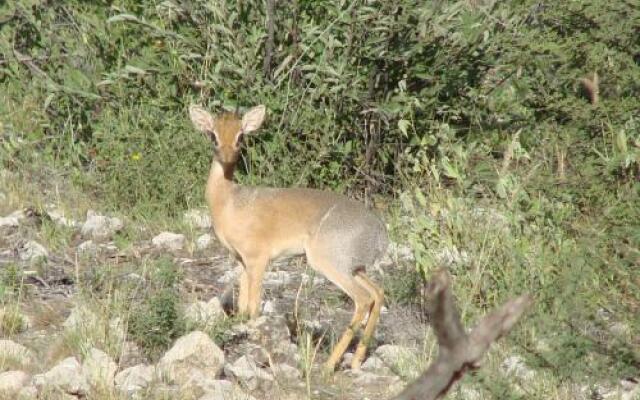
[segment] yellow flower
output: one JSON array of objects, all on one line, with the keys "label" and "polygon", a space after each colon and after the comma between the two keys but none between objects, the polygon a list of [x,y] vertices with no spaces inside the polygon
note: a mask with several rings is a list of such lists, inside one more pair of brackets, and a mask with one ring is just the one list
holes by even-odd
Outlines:
[{"label": "yellow flower", "polygon": [[141,158],[141,154],[139,152],[135,152],[131,155],[131,159],[134,161],[139,161]]}]

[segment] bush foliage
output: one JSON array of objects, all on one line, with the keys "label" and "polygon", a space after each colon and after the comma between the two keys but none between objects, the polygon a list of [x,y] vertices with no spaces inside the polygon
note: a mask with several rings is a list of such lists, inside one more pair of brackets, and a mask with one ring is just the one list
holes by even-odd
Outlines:
[{"label": "bush foliage", "polygon": [[[212,154],[208,140],[194,130],[187,118],[187,105],[199,102],[214,111],[243,109],[261,103],[268,107],[268,118],[262,130],[249,138],[237,175],[240,182],[269,185],[327,187],[361,198],[392,200],[387,212],[395,241],[411,245],[417,271],[386,282],[391,303],[415,298],[419,278],[444,263],[452,272],[464,319],[473,319],[506,298],[527,291],[535,293],[536,307],[527,326],[508,339],[533,363],[551,373],[527,389],[536,398],[562,398],[550,388],[638,376],[640,357],[637,334],[640,324],[640,281],[637,270],[640,254],[640,9],[630,0],[539,1],[529,0],[376,1],[236,0],[95,1],[10,0],[0,6],[0,164],[9,170],[37,172],[43,165],[56,167],[109,206],[139,217],[141,209],[173,215],[203,202],[203,188]],[[130,332],[148,351],[158,351],[185,328],[176,307],[178,295],[172,283],[156,287],[134,311]],[[524,398],[493,376],[473,378],[496,398]]]},{"label": "bush foliage", "polygon": [[[249,148],[242,163],[243,180],[285,185],[331,186],[340,190],[391,192],[403,182],[446,181],[471,186],[493,174],[479,159],[504,150],[495,144],[521,131],[522,146],[530,150],[549,140],[570,149],[591,138],[610,140],[625,128],[625,140],[637,140],[640,44],[637,40],[640,11],[629,3],[594,0],[581,2],[493,1],[380,2],[266,1],[274,6],[269,16],[263,1],[144,1],[58,2],[33,0],[7,2],[0,10],[0,84],[5,95],[0,104],[3,117],[5,168],[36,157],[53,158],[59,165],[92,172],[94,179],[84,182],[117,204],[151,204],[168,212],[199,201],[211,154],[205,139],[196,134],[186,119],[186,105],[195,101],[217,110],[265,103],[270,111],[268,123]],[[600,103],[593,108],[581,94],[579,79],[595,71],[601,76]],[[621,159],[610,166],[620,175],[638,174],[637,148],[631,141]]]}]

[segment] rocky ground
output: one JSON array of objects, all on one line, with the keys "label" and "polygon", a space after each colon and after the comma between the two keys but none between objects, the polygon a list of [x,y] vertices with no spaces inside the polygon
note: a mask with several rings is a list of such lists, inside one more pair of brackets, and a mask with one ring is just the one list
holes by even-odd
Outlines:
[{"label": "rocky ground", "polygon": [[[27,209],[14,212],[0,219],[0,268],[14,268],[21,272],[25,296],[17,308],[21,326],[0,344],[0,393],[9,398],[31,399],[36,398],[192,398],[208,399],[257,398],[386,398],[403,388],[402,364],[416,364],[416,352],[406,345],[423,343],[426,325],[416,322],[415,313],[408,310],[385,310],[371,354],[360,371],[350,371],[346,366],[351,355],[346,353],[344,366],[332,377],[321,376],[320,366],[329,348],[330,338],[340,334],[351,316],[351,302],[325,279],[307,268],[302,258],[274,264],[264,280],[263,316],[254,321],[244,322],[228,319],[219,298],[225,289],[231,287],[240,270],[210,234],[210,222],[205,212],[195,210],[185,214],[185,224],[193,228],[192,238],[167,231],[123,246],[113,239],[125,225],[121,219],[88,211],[85,221],[77,222],[52,209],[44,212]],[[122,349],[114,358],[107,350],[94,347],[82,349],[81,354],[64,354],[58,342],[69,337],[69,332],[83,333],[101,324],[102,315],[83,303],[86,296],[78,284],[96,272],[94,266],[136,265],[136,260],[162,256],[171,257],[184,273],[180,289],[184,303],[184,314],[194,329],[180,338],[157,360],[145,356],[127,336],[126,323],[115,314],[105,327]],[[56,225],[70,233],[71,240],[53,249],[37,241],[43,222]],[[224,343],[216,344],[203,330],[217,324],[224,326]],[[123,268],[127,280],[143,279],[142,274]],[[395,249],[393,256],[408,257],[407,252]],[[9,320],[9,307],[5,307],[4,319]]]},{"label": "rocky ground", "polygon": [[[245,322],[234,319],[220,300],[241,271],[211,235],[211,225],[205,211],[195,210],[186,213],[181,227],[186,234],[167,232],[154,233],[143,227],[134,227],[137,234],[121,235],[128,223],[118,218],[89,211],[83,221],[76,221],[54,207],[45,210],[23,209],[0,216],[0,266],[4,279],[19,281],[20,294],[1,304],[0,319],[3,338],[0,342],[0,398],[15,399],[261,399],[386,399],[399,391],[424,368],[435,347],[426,322],[416,310],[391,304],[384,308],[380,325],[369,355],[361,370],[352,372],[347,366],[351,354],[347,353],[343,364],[333,376],[322,375],[320,368],[334,338],[341,333],[351,315],[351,302],[329,282],[309,269],[302,258],[274,263],[264,282],[263,316],[253,321]],[[147,260],[168,256],[183,274],[179,290],[182,310],[190,328],[157,357],[146,355],[129,335],[127,312],[109,306],[118,292],[103,288],[114,283],[100,278],[106,269],[118,279],[143,287],[150,284],[144,270]],[[570,389],[581,399],[635,399],[640,395],[638,381],[631,379],[615,385],[585,386]],[[541,373],[528,367],[521,357],[513,353],[500,359],[498,370],[516,384],[515,393],[526,394],[526,385],[542,378]],[[382,268],[411,262],[411,251],[393,244]],[[463,383],[453,395],[465,399],[485,399],[481,391]],[[464,262],[465,254],[450,250],[442,256],[451,263]],[[376,280],[386,279],[374,272]]]}]

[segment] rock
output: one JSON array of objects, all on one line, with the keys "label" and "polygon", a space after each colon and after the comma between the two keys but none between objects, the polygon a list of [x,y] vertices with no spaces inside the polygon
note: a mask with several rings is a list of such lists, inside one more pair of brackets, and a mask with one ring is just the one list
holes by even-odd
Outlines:
[{"label": "rock", "polygon": [[351,370],[346,372],[347,375],[351,375],[353,378],[353,385],[360,387],[376,387],[391,388],[401,382],[400,378],[396,376],[382,375],[368,371],[358,370],[355,371]]},{"label": "rock", "polygon": [[306,274],[302,273],[304,274],[301,274],[301,282],[303,285],[318,286],[324,284],[326,281],[326,279],[317,276],[313,276]]},{"label": "rock", "polygon": [[35,359],[33,353],[28,349],[24,346],[18,343],[8,340],[0,339],[0,365],[4,365],[11,361],[16,362],[22,365],[31,364]]},{"label": "rock", "polygon": [[458,394],[458,398],[468,400],[480,400],[483,398],[481,392],[477,390],[464,385],[465,384],[460,384],[457,389],[453,391]]},{"label": "rock", "polygon": [[195,228],[204,230],[207,229],[211,229],[212,225],[211,219],[210,215],[208,211],[204,209],[193,209],[185,212],[184,217],[185,222],[190,226]]},{"label": "rock", "polygon": [[361,366],[362,371],[380,372],[384,371],[387,375],[390,371],[385,363],[378,357],[374,355],[368,357]]},{"label": "rock", "polygon": [[381,262],[382,265],[391,265],[396,264],[399,262],[405,262],[409,263],[415,261],[413,251],[409,246],[399,244],[394,242],[390,242],[386,254]]},{"label": "rock", "polygon": [[228,364],[224,366],[225,375],[230,376],[236,379],[246,388],[251,391],[259,389],[263,390],[267,390],[273,385],[274,379],[273,375],[258,366],[252,358],[247,356],[242,356],[232,364]]},{"label": "rock", "polygon": [[490,208],[477,207],[471,210],[471,216],[477,220],[481,224],[498,229],[503,230],[509,230],[509,219],[504,215],[494,208]]},{"label": "rock", "polygon": [[98,250],[98,246],[92,240],[88,240],[78,245],[77,250],[76,250],[78,254],[88,255],[92,256],[97,254]]},{"label": "rock", "polygon": [[85,307],[80,305],[76,305],[71,311],[69,315],[63,324],[63,328],[70,330],[81,329],[82,327],[91,326],[97,322],[98,318],[92,311]]},{"label": "rock", "polygon": [[0,398],[9,398],[13,397],[28,383],[30,379],[30,375],[22,371],[9,371],[0,373]]},{"label": "rock", "polygon": [[19,218],[12,216],[7,216],[5,217],[0,217],[0,228],[12,228],[19,227],[20,223],[20,222]]},{"label": "rock", "polygon": [[535,371],[529,368],[524,361],[519,355],[515,355],[509,357],[502,362],[501,368],[506,375],[512,375],[524,380],[530,380],[535,377]]},{"label": "rock", "polygon": [[23,261],[27,261],[32,262],[48,258],[48,252],[46,248],[40,244],[34,241],[28,241],[21,246],[18,250],[19,258]]},{"label": "rock", "polygon": [[443,248],[438,251],[434,254],[434,258],[436,262],[439,266],[448,268],[465,266],[470,263],[470,258],[467,252],[463,250],[461,252],[457,247],[453,246],[454,247]]},{"label": "rock", "polygon": [[301,379],[302,375],[300,371],[296,368],[287,364],[277,364],[272,367],[274,373],[277,378],[286,380],[287,381],[297,381]]},{"label": "rock", "polygon": [[81,233],[83,237],[99,241],[109,240],[113,235],[123,229],[124,225],[120,219],[116,217],[109,217],[97,214],[90,209],[87,213],[87,218],[81,229]]},{"label": "rock", "polygon": [[47,210],[47,215],[57,224],[66,227],[71,228],[75,228],[79,226],[79,222],[65,217],[63,212],[55,209]]},{"label": "rock", "polygon": [[276,364],[281,363],[286,363],[292,365],[297,365],[300,357],[297,347],[291,340],[291,335],[286,320],[283,316],[262,316],[247,323],[247,332],[249,341],[259,345],[265,349],[268,353],[271,361]]},{"label": "rock", "polygon": [[381,359],[387,366],[393,369],[396,368],[400,364],[401,364],[413,361],[415,358],[415,352],[408,348],[403,346],[387,344],[378,347],[375,351],[375,355]]},{"label": "rock", "polygon": [[222,305],[217,297],[213,297],[209,302],[198,301],[189,305],[185,311],[185,318],[190,322],[199,326],[209,327],[212,326],[221,319],[225,318],[225,314]]},{"label": "rock", "polygon": [[166,250],[173,251],[177,251],[181,250],[184,246],[185,242],[185,236],[182,234],[178,234],[170,232],[164,232],[160,233],[152,239],[152,243],[156,248]]},{"label": "rock", "polygon": [[620,400],[636,400],[640,399],[640,378],[635,379],[625,379],[620,382]]},{"label": "rock", "polygon": [[354,355],[352,352],[345,352],[343,356],[342,360],[340,364],[341,367],[346,370],[350,369],[352,360]]},{"label": "rock", "polygon": [[277,307],[275,302],[271,300],[264,301],[262,313],[264,315],[274,315],[278,313]]},{"label": "rock", "polygon": [[118,373],[115,377],[115,386],[118,391],[129,396],[131,396],[140,391],[147,388],[154,379],[155,377],[155,367],[143,364],[140,364],[126,369]]},{"label": "rock", "polygon": [[114,341],[119,344],[124,343],[127,337],[127,326],[125,322],[119,317],[113,317],[109,322],[109,331],[108,333],[111,339],[115,339]]},{"label": "rock", "polygon": [[291,274],[285,271],[278,271],[276,272],[267,272],[264,277],[263,286],[266,288],[272,288],[280,286],[284,286],[290,284],[292,280],[291,278]]},{"label": "rock", "polygon": [[87,354],[83,362],[82,367],[83,372],[89,384],[95,388],[113,388],[115,375],[117,370],[117,366],[110,356],[96,348],[91,348]]},{"label": "rock", "polygon": [[32,385],[28,385],[21,388],[17,395],[17,400],[37,400],[38,392],[36,387]]},{"label": "rock", "polygon": [[233,354],[247,356],[256,362],[258,366],[267,366],[270,364],[269,353],[261,346],[257,344],[250,342],[243,342],[238,345],[235,350]]},{"label": "rock", "polygon": [[223,380],[206,380],[199,385],[206,393],[198,399],[200,400],[255,400],[255,398],[245,393],[231,382]]},{"label": "rock", "polygon": [[207,233],[200,236],[196,239],[196,249],[199,250],[204,250],[210,247],[213,240],[213,238],[211,234]]},{"label": "rock", "polygon": [[241,274],[243,270],[243,266],[239,265],[238,266],[230,270],[225,272],[217,281],[218,283],[223,284],[234,282],[238,279]]},{"label": "rock", "polygon": [[224,365],[224,352],[204,333],[200,331],[194,331],[178,339],[171,349],[167,351],[158,363],[158,370],[171,381],[181,384],[189,380],[193,370],[199,371],[211,378],[216,378],[220,373]]},{"label": "rock", "polygon": [[90,389],[89,384],[82,370],[82,367],[74,357],[69,357],[62,361],[46,373],[34,376],[32,381],[39,391],[41,391],[46,388],[58,389],[68,394],[79,396],[86,396]]},{"label": "rock", "polygon": [[614,322],[609,326],[609,330],[612,334],[621,338],[625,338],[630,336],[632,334],[632,330],[628,323],[622,322]]}]

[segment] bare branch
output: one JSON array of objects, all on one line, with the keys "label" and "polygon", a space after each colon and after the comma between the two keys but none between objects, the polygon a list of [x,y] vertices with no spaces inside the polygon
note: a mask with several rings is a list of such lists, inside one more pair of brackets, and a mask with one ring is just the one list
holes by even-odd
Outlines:
[{"label": "bare branch", "polygon": [[467,336],[461,322],[455,303],[455,299],[450,289],[450,279],[447,271],[441,270],[435,274],[427,289],[427,299],[430,304],[431,323],[437,337],[439,346],[439,353],[437,358],[421,376],[393,400],[435,400],[443,397],[454,383],[459,379],[470,369],[478,368],[480,360],[488,350],[492,343],[509,332],[533,301],[530,296],[526,295],[510,300],[501,307],[483,318],[477,326]]},{"label": "bare branch", "polygon": [[272,60],[273,56],[274,46],[275,25],[274,16],[275,0],[266,0],[266,17],[267,33],[267,37],[265,45],[265,56],[263,62],[263,71],[264,75],[267,80],[271,80]]}]

